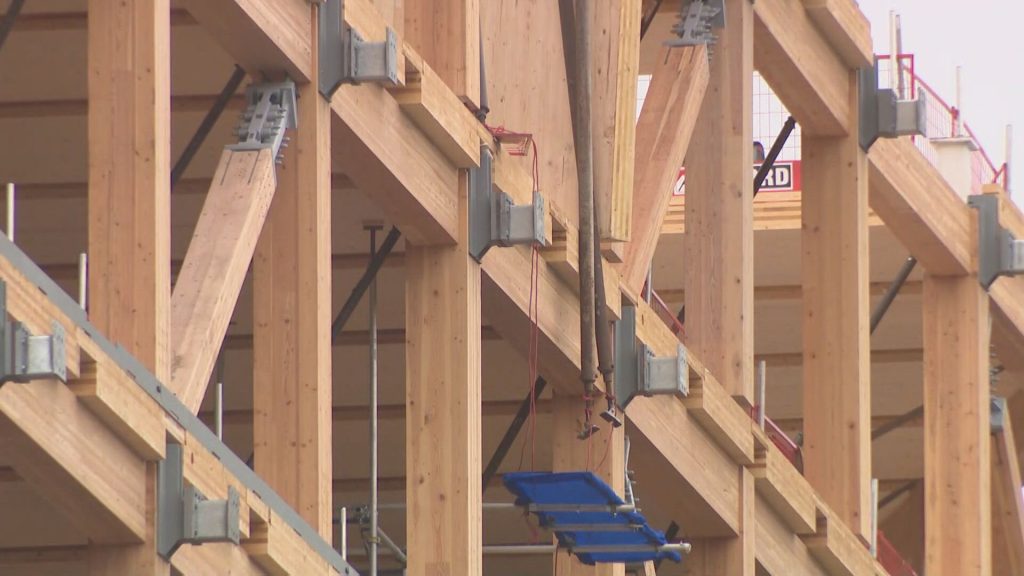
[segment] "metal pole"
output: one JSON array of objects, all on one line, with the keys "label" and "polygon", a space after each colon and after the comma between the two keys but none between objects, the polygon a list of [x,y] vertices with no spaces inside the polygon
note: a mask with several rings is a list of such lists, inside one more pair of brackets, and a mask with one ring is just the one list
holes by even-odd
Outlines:
[{"label": "metal pole", "polygon": [[[370,375],[370,528],[371,539],[369,543],[370,555],[370,576],[378,576],[378,535],[379,531],[378,520],[378,395],[377,320],[377,284],[375,275],[370,281],[369,290],[369,323],[370,341],[369,345]],[[370,249],[371,261],[376,258],[376,233],[380,226],[371,225],[367,227],[370,233]]]},{"label": "metal pole", "polygon": [[78,298],[80,306],[83,310],[87,310],[87,278],[88,258],[87,253],[84,252],[79,255],[79,285]]},{"label": "metal pole", "polygon": [[898,76],[898,51],[897,28],[897,16],[895,10],[890,10],[889,27],[890,59],[890,70],[889,68],[890,82],[889,87],[895,91],[899,85]]},{"label": "metal pole", "polygon": [[958,137],[962,136],[962,109],[962,67],[957,65],[956,69],[955,82],[956,112],[954,137]]},{"label": "metal pole", "polygon": [[340,554],[343,560],[347,561],[348,557],[347,534],[347,507],[340,507],[339,519],[340,529],[339,528],[340,536]]},{"label": "metal pole", "polygon": [[879,483],[877,478],[873,478],[870,485],[871,495],[871,510],[870,543],[870,550],[872,557],[877,558],[878,546],[877,536],[878,534],[878,511]]},{"label": "metal pole", "polygon": [[219,381],[216,384],[216,404],[215,425],[216,435],[219,440],[223,440],[223,382]]},{"label": "metal pole", "polygon": [[872,431],[872,440],[874,441],[899,428],[903,425],[916,419],[922,416],[924,412],[924,406],[919,406],[891,420]]},{"label": "metal pole", "polygon": [[1010,195],[1011,189],[1011,177],[1013,133],[1013,125],[1009,123],[1006,127],[1005,136],[1005,155],[1004,178],[1004,188],[1008,195]]},{"label": "metal pole", "polygon": [[12,0],[9,5],[7,10],[0,22],[0,48],[2,48],[8,36],[12,29],[15,22],[25,3],[25,0]]},{"label": "metal pole", "polygon": [[896,48],[895,55],[892,62],[897,75],[897,83],[896,87],[899,100],[906,100],[907,98],[905,82],[899,57],[903,53],[902,46],[902,36],[901,17],[897,14],[895,17],[895,36]]},{"label": "metal pole", "polygon": [[181,178],[208,135],[214,127],[229,102],[246,76],[245,72],[241,67],[236,65],[232,74],[208,112],[203,119],[172,169],[171,174],[171,187],[173,188]]},{"label": "metal pole", "polygon": [[15,237],[15,187],[14,183],[8,183],[6,189],[6,223],[7,235],[10,241],[14,243]]},{"label": "metal pole", "polygon": [[917,263],[916,259],[913,256],[909,256],[887,289],[882,298],[872,313],[870,327],[870,332],[872,335],[880,323],[904,284],[914,269]]},{"label": "metal pole", "polygon": [[332,324],[332,342],[338,338],[347,322],[358,305],[363,295],[391,252],[401,235],[400,231],[396,227],[392,227],[376,255],[372,257],[363,275],[356,285]]},{"label": "metal pole", "polygon": [[770,171],[773,167],[778,157],[796,126],[796,119],[790,115],[787,119],[784,125],[755,176],[753,195],[756,197],[763,185]]},{"label": "metal pole", "polygon": [[757,420],[759,427],[763,430],[765,429],[766,411],[765,412],[766,390],[766,361],[762,360],[758,362],[757,373],[757,393],[758,411]]},{"label": "metal pole", "polygon": [[540,397],[547,384],[543,377],[538,377],[531,393],[528,394],[521,404],[514,418],[487,465],[482,475],[482,487],[484,491],[500,466],[526,421],[530,411],[531,403],[531,394],[534,401]]},{"label": "metal pole", "polygon": [[409,562],[406,554],[382,529],[378,528],[377,535],[383,545],[390,550],[392,554],[403,566]]},{"label": "metal pole", "polygon": [[557,548],[554,544],[537,544],[535,545],[487,545],[483,546],[483,555],[490,555],[515,556],[534,555],[546,555],[553,554]]}]

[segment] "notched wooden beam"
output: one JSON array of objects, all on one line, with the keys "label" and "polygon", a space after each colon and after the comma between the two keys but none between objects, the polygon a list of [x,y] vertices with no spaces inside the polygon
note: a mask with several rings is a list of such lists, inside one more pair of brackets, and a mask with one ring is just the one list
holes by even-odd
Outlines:
[{"label": "notched wooden beam", "polygon": [[816,530],[816,510],[813,489],[805,479],[760,429],[756,427],[754,436],[756,444],[756,462],[749,467],[755,479],[755,487],[758,492],[796,534],[813,534]]},{"label": "notched wooden beam", "polygon": [[699,421],[704,428],[737,463],[746,466],[752,466],[755,462],[754,438],[751,430],[756,427],[753,421],[732,397],[728,395],[706,368],[699,372],[691,369],[689,394],[683,399],[683,403],[691,414]]},{"label": "notched wooden beam", "polygon": [[816,531],[815,535],[803,537],[807,547],[820,563],[828,569],[831,574],[838,576],[856,576],[875,573],[875,564],[865,543],[857,537],[853,533],[824,502],[815,496],[817,510]]},{"label": "notched wooden beam", "polygon": [[870,23],[857,4],[856,0],[803,0],[804,7],[811,19],[849,68],[854,69],[874,66],[874,57]]}]

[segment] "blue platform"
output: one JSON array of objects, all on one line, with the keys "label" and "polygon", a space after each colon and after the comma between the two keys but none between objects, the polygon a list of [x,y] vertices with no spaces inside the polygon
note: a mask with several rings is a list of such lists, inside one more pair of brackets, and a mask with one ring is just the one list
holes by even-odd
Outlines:
[{"label": "blue platform", "polygon": [[602,480],[591,472],[542,473],[537,472],[504,473],[503,480],[505,485],[516,497],[516,504],[537,516],[541,526],[553,531],[561,547],[568,549],[585,564],[608,563],[637,563],[666,559],[681,562],[679,551],[664,549],[668,544],[663,533],[651,528],[642,514],[629,510],[624,501]]}]

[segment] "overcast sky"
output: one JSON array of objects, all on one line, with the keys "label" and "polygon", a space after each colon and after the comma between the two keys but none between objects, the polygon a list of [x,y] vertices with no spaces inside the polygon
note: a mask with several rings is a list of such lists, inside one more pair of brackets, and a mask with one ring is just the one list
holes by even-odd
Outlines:
[{"label": "overcast sky", "polygon": [[1004,161],[1004,132],[1006,124],[1013,124],[1015,132],[1011,164],[1016,173],[1011,184],[1018,205],[1024,202],[1024,52],[1021,48],[1024,37],[1024,0],[860,0],[860,6],[871,22],[876,53],[889,53],[888,26],[890,9],[902,16],[903,52],[915,53],[916,73],[952,104],[955,96],[955,66],[962,65],[962,94],[963,118],[970,125],[997,167]]}]

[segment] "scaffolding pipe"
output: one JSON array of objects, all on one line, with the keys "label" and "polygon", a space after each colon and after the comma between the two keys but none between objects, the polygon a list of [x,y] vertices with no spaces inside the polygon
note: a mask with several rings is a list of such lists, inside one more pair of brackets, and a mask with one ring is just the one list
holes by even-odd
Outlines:
[{"label": "scaffolding pipe", "polygon": [[595,359],[595,293],[594,248],[595,244],[592,139],[591,129],[590,16],[591,0],[576,0],[574,21],[575,33],[575,96],[572,106],[578,181],[579,242],[579,273],[581,353],[581,380],[586,398],[586,419],[583,434],[590,434],[590,417],[596,372]]},{"label": "scaffolding pipe", "polygon": [[[369,334],[370,338],[369,349],[370,375],[370,482],[370,530],[371,536],[369,544],[370,554],[370,576],[378,576],[378,544],[379,536],[378,513],[378,408],[377,305],[377,283],[375,275],[370,281],[369,290]],[[377,254],[376,239],[376,232],[380,227],[372,225],[368,227],[370,234],[370,246],[371,262],[375,259]]]},{"label": "scaffolding pipe", "polygon": [[778,157],[796,126],[796,121],[793,116],[789,116],[756,174],[754,180],[753,197],[757,195],[761,189],[770,171],[773,167]]},{"label": "scaffolding pipe", "polygon": [[522,402],[513,420],[510,424],[503,437],[488,463],[482,475],[482,489],[485,490],[500,466],[529,416],[531,406],[541,395],[547,384],[546,379],[537,376],[533,389]]},{"label": "scaffolding pipe", "polygon": [[401,234],[397,227],[392,227],[375,256],[371,257],[369,264],[332,324],[332,342],[336,341],[350,317],[355,310],[364,294],[396,244]]},{"label": "scaffolding pipe", "polygon": [[8,238],[11,242],[15,242],[15,184],[8,182],[6,188],[6,229]]},{"label": "scaffolding pipe", "polygon": [[409,562],[406,554],[383,530],[378,527],[377,536],[383,545],[388,549],[398,562],[399,562],[404,566]]},{"label": "scaffolding pipe", "polygon": [[223,347],[218,355],[216,367],[216,395],[215,418],[215,429],[218,439],[223,440],[223,393],[224,371],[224,366]]},{"label": "scaffolding pipe", "polygon": [[25,3],[25,0],[12,0],[9,5],[7,10],[0,21],[0,50],[4,46],[5,42],[13,27],[15,22]]},{"label": "scaffolding pipe", "polygon": [[890,10],[889,17],[889,46],[891,56],[889,74],[890,79],[889,88],[896,92],[899,83],[898,78],[898,56],[899,52],[897,34],[898,23],[897,22],[898,17],[895,10]]},{"label": "scaffolding pipe", "polygon": [[757,422],[762,431],[765,429],[766,421],[766,412],[765,408],[766,394],[766,361],[762,360],[758,362],[757,371],[757,399],[758,407]]},{"label": "scaffolding pipe", "polygon": [[203,119],[172,169],[171,174],[171,188],[175,186],[181,178],[205,140],[216,124],[223,112],[245,78],[246,74],[241,67],[236,65],[232,74],[208,112]]},{"label": "scaffolding pipe", "polygon": [[924,406],[922,405],[896,417],[872,431],[872,441],[876,440],[899,428],[905,424],[910,422],[920,417],[924,414]]},{"label": "scaffolding pipe", "polygon": [[79,260],[78,271],[79,275],[78,282],[78,298],[80,307],[84,310],[87,310],[87,290],[88,258],[87,253],[84,252],[79,254]]},{"label": "scaffolding pipe", "polygon": [[870,334],[874,332],[881,322],[894,300],[916,266],[917,262],[913,256],[909,256],[887,289],[882,298],[872,313],[870,323]]},{"label": "scaffolding pipe", "polygon": [[347,507],[342,506],[340,509],[339,518],[340,516],[340,527],[339,531],[340,535],[340,554],[343,560],[348,561],[347,528]]}]

